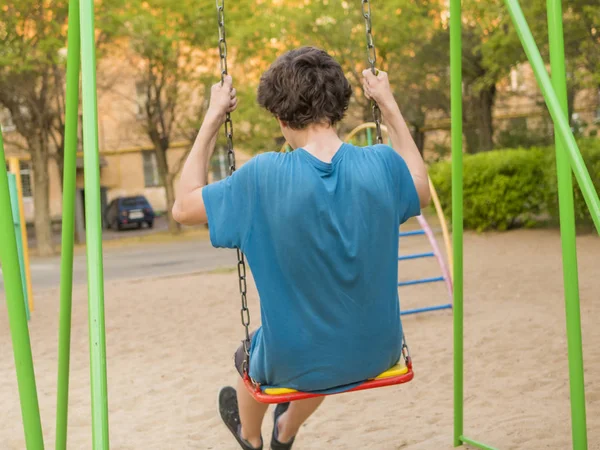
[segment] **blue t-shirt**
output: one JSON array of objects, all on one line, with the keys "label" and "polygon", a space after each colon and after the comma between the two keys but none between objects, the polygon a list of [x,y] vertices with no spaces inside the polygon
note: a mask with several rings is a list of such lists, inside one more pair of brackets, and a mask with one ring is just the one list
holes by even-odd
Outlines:
[{"label": "blue t-shirt", "polygon": [[229,178],[205,187],[202,192],[209,222],[211,243],[216,247],[241,248],[247,256],[260,296],[262,325],[253,338],[250,361],[250,377],[265,386],[286,387],[304,391],[317,391],[351,385],[378,375],[397,363],[401,355],[402,332],[397,285],[399,225],[420,212],[419,198],[405,161],[389,146],[379,145],[363,148],[344,143],[328,164],[302,149],[289,153],[264,153],[250,160]]}]

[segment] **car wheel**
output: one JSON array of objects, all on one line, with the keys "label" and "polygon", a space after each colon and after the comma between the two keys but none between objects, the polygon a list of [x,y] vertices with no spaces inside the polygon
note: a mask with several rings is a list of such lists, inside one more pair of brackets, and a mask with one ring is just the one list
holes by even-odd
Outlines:
[{"label": "car wheel", "polygon": [[152,221],[148,221],[147,224],[149,229],[150,227],[150,229],[153,228],[154,223],[153,219]]}]

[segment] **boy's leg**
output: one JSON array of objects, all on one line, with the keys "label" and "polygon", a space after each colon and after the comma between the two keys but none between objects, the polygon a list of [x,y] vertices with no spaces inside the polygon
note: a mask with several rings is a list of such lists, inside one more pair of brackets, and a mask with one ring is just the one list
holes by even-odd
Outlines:
[{"label": "boy's leg", "polygon": [[262,442],[261,437],[261,430],[263,419],[269,405],[257,402],[250,394],[247,390],[242,379],[240,378],[236,387],[239,409],[240,421],[242,426],[241,433],[242,438],[249,442],[253,446],[259,448]]},{"label": "boy's leg", "polygon": [[291,441],[297,434],[303,423],[316,411],[323,401],[325,397],[317,397],[314,398],[292,402],[286,412],[281,415],[277,421],[278,432],[277,439],[279,442],[284,443]]}]

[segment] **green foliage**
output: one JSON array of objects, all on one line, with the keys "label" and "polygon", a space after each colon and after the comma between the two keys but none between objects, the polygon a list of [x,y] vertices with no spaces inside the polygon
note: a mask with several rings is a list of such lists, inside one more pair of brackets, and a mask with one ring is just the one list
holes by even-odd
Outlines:
[{"label": "green foliage", "polygon": [[[548,206],[548,210],[554,223],[559,223],[558,194],[558,189],[556,171],[556,163],[555,154],[553,148],[549,148],[546,157],[546,162],[545,167],[548,190],[546,194],[546,202]],[[600,139],[583,139],[578,141],[579,148],[585,163],[597,192],[600,192]],[[574,196],[575,216],[577,224],[587,226],[593,223],[582,193],[574,177],[573,176],[574,190]]]},{"label": "green foliage", "polygon": [[54,128],[61,125],[61,105],[57,108],[53,99],[62,95],[62,73],[65,61],[60,52],[66,43],[67,1],[57,1],[50,7],[36,0],[20,0],[7,2],[1,8],[3,13],[0,22],[0,106],[9,109],[19,132],[26,138],[35,139],[39,134],[55,132]]},{"label": "green foliage", "polygon": [[[370,104],[361,94],[361,72],[367,65],[364,20],[360,3],[337,0],[290,0],[270,4],[267,17],[264,4],[246,0],[226,15],[229,25],[228,41],[234,46],[236,57],[232,65],[234,79],[243,80],[247,97],[240,92],[240,108],[236,115],[239,121],[251,121],[253,125],[250,134],[241,135],[244,146],[253,150],[271,149],[281,135],[276,123],[269,115],[260,110],[253,97],[261,74],[283,51],[303,45],[312,45],[325,49],[339,61],[356,91],[348,112],[349,122],[371,120]],[[418,129],[423,128],[427,110],[448,110],[448,34],[443,19],[445,8],[439,0],[400,0],[392,2],[378,2],[372,5],[373,33],[377,50],[377,66],[388,72],[407,123]]]},{"label": "green foliage", "polygon": [[[466,228],[482,231],[493,229],[502,230],[531,225],[544,212],[547,189],[545,185],[544,154],[543,149],[516,149],[489,152],[464,156],[464,223]],[[438,192],[445,213],[451,218],[451,164],[446,161],[433,165],[430,170],[430,176]]]},{"label": "green foliage", "polygon": [[553,132],[551,122],[547,124],[539,124],[535,127],[528,126],[527,117],[519,117],[510,120],[507,127],[499,132],[496,138],[496,144],[499,149],[514,148],[529,148],[537,146],[549,146],[553,141]]},{"label": "green foliage", "polygon": [[[553,146],[524,149],[497,150],[473,155],[464,155],[464,223],[466,228],[479,231],[492,230],[505,230],[518,227],[528,227],[550,219],[555,224],[559,224],[558,193],[555,153]],[[449,219],[452,213],[451,196],[451,165],[448,160],[434,164],[430,169],[430,176],[436,188],[445,214]],[[600,139],[584,139],[579,141],[579,147],[595,187],[600,192]],[[581,191],[574,180],[575,215],[578,225],[591,225],[592,221]]]},{"label": "green foliage", "polygon": [[451,153],[451,149],[450,144],[446,143],[442,143],[434,142],[433,147],[426,155],[426,163],[431,164],[446,160],[450,157]]}]

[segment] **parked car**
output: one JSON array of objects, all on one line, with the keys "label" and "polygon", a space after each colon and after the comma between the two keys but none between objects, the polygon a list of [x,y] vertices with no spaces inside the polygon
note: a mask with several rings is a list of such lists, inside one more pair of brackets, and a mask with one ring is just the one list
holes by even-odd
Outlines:
[{"label": "parked car", "polygon": [[153,228],[155,215],[153,210],[147,199],[143,196],[135,196],[133,197],[119,197],[114,199],[107,208],[105,214],[105,221],[108,227],[114,230],[122,230],[125,226],[136,225],[140,229],[145,222],[149,228]]}]

